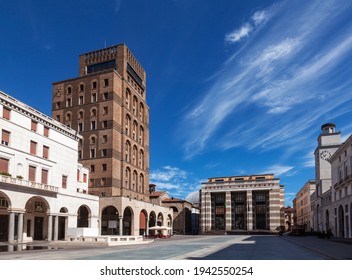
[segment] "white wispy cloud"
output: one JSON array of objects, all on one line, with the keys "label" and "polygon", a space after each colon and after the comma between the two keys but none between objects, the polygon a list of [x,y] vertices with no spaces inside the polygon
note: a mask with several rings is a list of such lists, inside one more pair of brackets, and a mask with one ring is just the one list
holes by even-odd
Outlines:
[{"label": "white wispy cloud", "polygon": [[270,15],[268,11],[266,10],[259,10],[254,13],[252,17],[251,17],[254,22],[255,25],[257,26],[263,23],[269,19]]},{"label": "white wispy cloud", "polygon": [[253,32],[261,25],[265,23],[270,17],[270,13],[266,10],[259,10],[254,13],[251,18],[252,22],[247,22],[243,24],[240,28],[236,29],[229,33],[225,35],[225,42],[230,43],[236,43],[247,37]]},{"label": "white wispy cloud", "polygon": [[177,167],[165,166],[160,169],[157,169],[150,172],[150,183],[155,184],[158,191],[164,190],[168,192],[169,196],[180,198],[184,198],[191,192],[199,190],[201,183],[198,179],[194,178],[192,174],[188,172]]},{"label": "white wispy cloud", "polygon": [[150,179],[152,180],[161,181],[165,181],[181,179],[186,179],[187,177],[187,172],[176,167],[166,166],[161,169],[163,170],[156,170],[150,173]]},{"label": "white wispy cloud", "polygon": [[[305,153],[312,149],[310,143],[316,136],[316,128],[326,121],[349,114],[352,108],[352,95],[351,68],[347,66],[352,62],[352,22],[347,20],[352,9],[348,1],[330,2],[310,2],[303,5],[287,1],[282,3],[281,8],[270,13],[270,25],[254,30],[261,33],[252,42],[234,53],[219,71],[220,75],[214,75],[211,86],[195,106],[187,113],[181,126],[189,132],[183,141],[186,159],[201,153],[208,147],[227,149],[240,146],[255,149],[259,147],[265,150],[287,147],[290,153],[306,146]],[[258,14],[252,17],[253,22],[265,22],[265,15]],[[334,33],[330,30],[343,22],[344,32]],[[238,35],[233,40],[244,38]],[[221,128],[222,134],[216,134]],[[216,137],[216,141],[209,141]]]},{"label": "white wispy cloud", "polygon": [[271,173],[275,175],[275,176],[279,176],[286,173],[290,171],[294,168],[293,166],[277,165],[273,165],[269,167],[268,167],[261,172],[263,174],[271,174]]},{"label": "white wispy cloud", "polygon": [[233,31],[225,36],[225,41],[230,43],[234,43],[239,41],[243,38],[248,37],[252,30],[252,26],[249,24],[245,24],[240,28]]}]

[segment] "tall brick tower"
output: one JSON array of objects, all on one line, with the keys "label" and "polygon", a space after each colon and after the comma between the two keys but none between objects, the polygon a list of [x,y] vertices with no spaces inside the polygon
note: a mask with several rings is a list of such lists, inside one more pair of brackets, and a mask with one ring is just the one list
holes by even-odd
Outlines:
[{"label": "tall brick tower", "polygon": [[149,198],[149,109],[146,102],[146,72],[124,43],[114,46],[79,55],[79,77],[53,83],[52,110],[53,118],[74,129],[83,135],[83,140],[79,145],[79,159],[82,164],[90,169],[89,193],[105,197],[116,197],[120,196],[148,202]]}]

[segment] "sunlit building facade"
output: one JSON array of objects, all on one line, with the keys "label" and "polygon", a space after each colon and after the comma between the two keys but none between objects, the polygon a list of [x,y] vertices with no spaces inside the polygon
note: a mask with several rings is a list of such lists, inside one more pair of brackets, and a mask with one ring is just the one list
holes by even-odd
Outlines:
[{"label": "sunlit building facade", "polygon": [[89,195],[88,190],[89,170],[77,162],[78,144],[81,138],[75,130],[71,129],[12,97],[0,91],[0,127],[1,133],[0,156],[0,241],[21,242],[36,240],[66,240],[69,236],[98,235],[99,200],[97,196]]},{"label": "sunlit building facade", "polygon": [[53,83],[52,102],[52,117],[67,126],[75,128],[84,137],[79,144],[79,162],[90,170],[89,193],[100,196],[101,234],[134,235],[147,234],[148,228],[155,225],[158,221],[163,225],[172,222],[172,211],[168,208],[154,205],[150,203],[149,176],[149,108],[146,101],[146,73],[140,64],[125,44],[118,45],[86,53],[79,56],[79,77]]},{"label": "sunlit building facade", "polygon": [[273,174],[257,174],[259,175],[222,177],[209,178],[207,182],[202,183],[201,190],[201,208],[200,231],[203,233],[214,231],[254,231],[258,230],[275,231],[280,226],[284,226],[284,217],[282,209],[284,205],[284,188],[280,183],[280,178],[275,178]]}]

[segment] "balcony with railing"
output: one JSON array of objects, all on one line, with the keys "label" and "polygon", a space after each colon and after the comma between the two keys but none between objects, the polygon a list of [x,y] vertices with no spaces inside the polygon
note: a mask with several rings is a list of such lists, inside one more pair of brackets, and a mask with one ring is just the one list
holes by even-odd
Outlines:
[{"label": "balcony with railing", "polygon": [[58,193],[59,188],[54,186],[31,181],[25,180],[19,177],[15,178],[8,175],[4,175],[0,174],[0,182],[3,183],[8,184],[25,187],[26,188],[30,188],[39,190],[43,190],[55,193]]}]

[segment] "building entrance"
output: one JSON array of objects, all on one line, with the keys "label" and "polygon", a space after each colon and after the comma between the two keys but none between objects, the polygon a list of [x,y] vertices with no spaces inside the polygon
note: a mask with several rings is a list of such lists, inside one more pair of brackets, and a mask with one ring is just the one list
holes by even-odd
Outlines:
[{"label": "building entrance", "polygon": [[8,241],[8,232],[9,220],[9,216],[7,215],[0,215],[0,241]]},{"label": "building entrance", "polygon": [[34,220],[35,221],[34,228],[34,240],[43,240],[43,230],[44,218],[42,217],[35,217]]},{"label": "building entrance", "polygon": [[215,230],[225,230],[225,193],[212,193],[211,204],[212,202],[212,229]]}]

